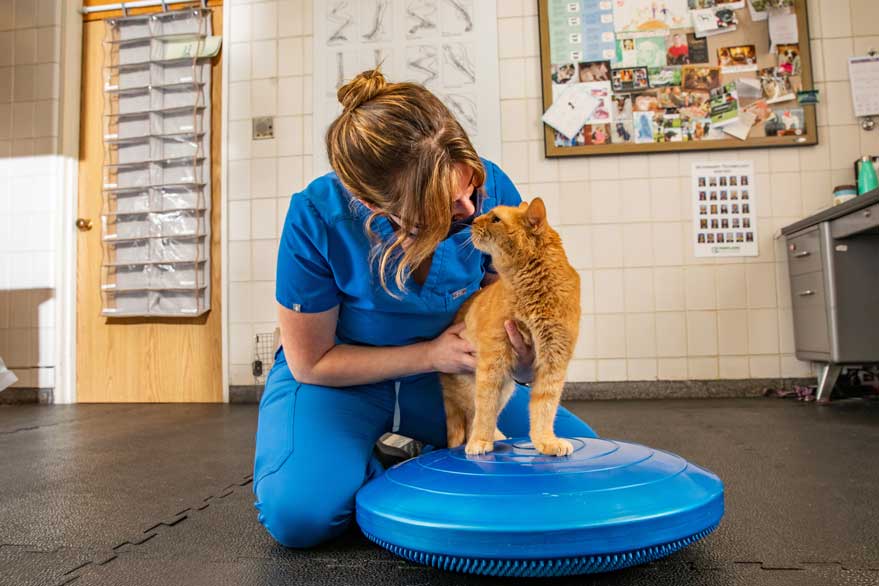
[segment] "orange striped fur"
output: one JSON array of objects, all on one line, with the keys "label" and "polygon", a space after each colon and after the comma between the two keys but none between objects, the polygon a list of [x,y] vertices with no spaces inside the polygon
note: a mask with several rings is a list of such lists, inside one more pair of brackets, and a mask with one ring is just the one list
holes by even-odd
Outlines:
[{"label": "orange striped fur", "polygon": [[514,386],[511,374],[515,356],[504,327],[505,320],[514,320],[524,337],[531,340],[535,350],[534,375],[530,400],[530,437],[535,448],[543,454],[560,456],[570,454],[573,448],[568,441],[554,436],[553,425],[562,392],[567,369],[578,335],[580,315],[580,281],[578,273],[569,264],[558,233],[547,224],[544,202],[538,197],[531,204],[523,203],[517,208],[501,206],[475,219],[472,230],[474,246],[491,255],[500,279],[472,296],[459,311],[455,322],[466,321],[465,337],[476,347],[477,367],[474,375],[441,375],[447,420],[448,445],[453,448],[466,442],[465,453],[473,455],[493,451],[493,441],[504,437],[496,427],[497,417],[512,393]]}]

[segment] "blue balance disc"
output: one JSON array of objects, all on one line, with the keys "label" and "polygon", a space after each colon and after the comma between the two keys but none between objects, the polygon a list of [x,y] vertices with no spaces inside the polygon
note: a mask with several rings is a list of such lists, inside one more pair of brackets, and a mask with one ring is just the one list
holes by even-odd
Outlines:
[{"label": "blue balance disc", "polygon": [[667,555],[706,536],[716,528],[724,512],[723,484],[717,476],[688,462],[677,455],[626,442],[594,438],[569,438],[575,451],[568,457],[542,456],[527,439],[496,441],[494,452],[481,456],[467,456],[462,448],[434,451],[392,467],[357,493],[357,521],[367,538],[408,560],[448,570],[486,575],[527,576],[554,576],[602,572],[644,563]]}]

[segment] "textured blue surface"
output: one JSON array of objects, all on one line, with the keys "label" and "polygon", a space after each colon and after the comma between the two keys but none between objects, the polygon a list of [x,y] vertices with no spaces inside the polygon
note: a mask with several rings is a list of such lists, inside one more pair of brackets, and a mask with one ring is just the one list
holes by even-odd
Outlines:
[{"label": "textured blue surface", "polygon": [[366,537],[408,559],[446,569],[479,574],[528,576],[574,574],[605,571],[643,563],[662,557],[705,536],[717,526],[723,514],[723,484],[715,475],[675,455],[636,444],[597,438],[569,438],[575,446],[574,454],[561,458],[539,455],[526,439],[496,441],[494,453],[467,457],[462,448],[435,451],[396,466],[361,489],[357,496],[357,520]]}]

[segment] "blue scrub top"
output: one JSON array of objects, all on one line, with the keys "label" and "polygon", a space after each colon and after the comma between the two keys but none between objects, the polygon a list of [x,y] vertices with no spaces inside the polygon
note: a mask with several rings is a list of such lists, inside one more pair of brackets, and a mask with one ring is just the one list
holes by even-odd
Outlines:
[{"label": "blue scrub top", "polygon": [[[366,220],[372,212],[345,189],[334,172],[313,180],[305,190],[293,195],[285,221],[278,254],[276,286],[276,300],[285,307],[298,312],[322,312],[339,305],[339,315],[336,333],[337,343],[379,346],[397,346],[433,339],[449,326],[462,303],[479,288],[491,259],[470,244],[470,226],[441,242],[434,253],[429,273],[422,286],[409,278],[403,293],[396,289],[391,275],[387,284],[400,298],[396,299],[383,290],[377,275],[377,263],[370,263],[371,243],[365,231]],[[522,199],[508,176],[494,163],[483,159],[486,176],[481,214],[498,205],[518,206]],[[394,229],[385,217],[377,217],[372,227],[380,238],[393,239]]]}]

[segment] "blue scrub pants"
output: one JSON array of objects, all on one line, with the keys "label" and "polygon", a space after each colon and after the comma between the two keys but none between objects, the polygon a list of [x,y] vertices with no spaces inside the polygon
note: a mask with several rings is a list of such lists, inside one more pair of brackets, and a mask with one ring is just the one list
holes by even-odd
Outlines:
[{"label": "blue scrub pants", "polygon": [[[303,384],[295,381],[283,357],[279,357],[268,376],[259,410],[253,488],[260,521],[277,541],[286,547],[305,548],[315,546],[342,533],[353,518],[356,492],[365,483],[384,471],[373,453],[373,445],[384,432],[393,431],[439,448],[446,445],[445,415],[438,375],[431,374],[367,385],[335,388]],[[507,437],[528,437],[528,388],[518,387],[500,416],[498,426]],[[555,423],[556,433],[561,436],[596,437],[590,427],[564,408],[560,408]]]}]

